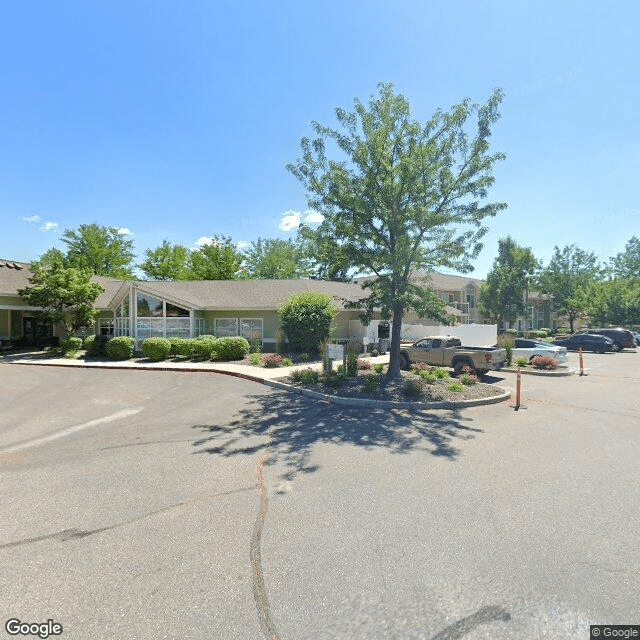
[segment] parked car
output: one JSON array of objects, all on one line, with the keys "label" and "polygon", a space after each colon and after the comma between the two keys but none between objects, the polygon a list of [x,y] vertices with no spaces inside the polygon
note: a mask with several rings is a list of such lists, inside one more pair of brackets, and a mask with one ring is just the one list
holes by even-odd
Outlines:
[{"label": "parked car", "polygon": [[636,342],[636,346],[640,346],[640,332],[635,332],[634,334]]},{"label": "parked car", "polygon": [[569,350],[578,350],[581,348],[586,351],[592,351],[596,353],[604,353],[608,351],[616,351],[615,344],[613,340],[605,336],[596,334],[578,333],[566,338],[556,338],[552,344],[556,346],[562,346]]},{"label": "parked car", "polygon": [[614,350],[619,351],[625,348],[635,348],[635,337],[631,331],[621,328],[593,328],[591,329],[582,329],[577,333],[584,333],[596,335],[603,335],[614,341],[615,345]]},{"label": "parked car", "polygon": [[568,360],[567,348],[559,345],[530,339],[516,338],[512,353],[512,359],[514,360],[519,357],[526,357],[531,361],[536,355],[552,357],[562,364],[566,364]]}]

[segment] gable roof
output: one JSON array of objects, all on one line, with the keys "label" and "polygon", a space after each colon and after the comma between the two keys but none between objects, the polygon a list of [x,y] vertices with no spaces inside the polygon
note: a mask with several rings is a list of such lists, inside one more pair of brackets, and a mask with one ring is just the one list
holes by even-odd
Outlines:
[{"label": "gable roof", "polygon": [[222,310],[244,309],[249,310],[275,310],[279,304],[285,301],[290,294],[308,291],[327,293],[334,297],[338,306],[344,308],[342,300],[353,301],[359,300],[367,295],[359,284],[342,282],[306,279],[264,280],[167,281],[145,281],[133,283],[146,292],[160,296],[167,296],[199,309]]}]

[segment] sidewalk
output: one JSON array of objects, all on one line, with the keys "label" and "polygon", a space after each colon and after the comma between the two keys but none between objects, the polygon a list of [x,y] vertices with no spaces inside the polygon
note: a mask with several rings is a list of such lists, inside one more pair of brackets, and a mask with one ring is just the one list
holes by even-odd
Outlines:
[{"label": "sidewalk", "polygon": [[[193,361],[168,360],[159,362],[153,362],[143,358],[137,358],[132,360],[118,361],[107,359],[69,359],[62,357],[53,357],[45,352],[32,352],[0,356],[0,363],[45,366],[98,368],[179,371],[217,373],[245,378],[257,381],[271,380],[279,378],[285,378],[293,371],[311,367],[317,370],[322,370],[322,362],[303,363],[287,367],[270,368],[239,364],[232,362]],[[366,358],[373,364],[380,363],[385,364],[389,362],[389,355]]]}]

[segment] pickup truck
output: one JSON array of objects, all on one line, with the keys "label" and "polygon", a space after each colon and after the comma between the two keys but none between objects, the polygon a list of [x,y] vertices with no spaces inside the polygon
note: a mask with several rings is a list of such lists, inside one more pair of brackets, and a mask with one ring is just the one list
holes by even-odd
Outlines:
[{"label": "pickup truck", "polygon": [[505,349],[496,347],[463,347],[459,338],[448,336],[435,336],[431,337],[424,337],[410,345],[401,345],[400,352],[400,368],[409,370],[414,363],[426,363],[430,365],[454,368],[454,375],[459,375],[466,365],[473,372],[482,376],[490,370],[497,370],[506,365],[507,353]]}]

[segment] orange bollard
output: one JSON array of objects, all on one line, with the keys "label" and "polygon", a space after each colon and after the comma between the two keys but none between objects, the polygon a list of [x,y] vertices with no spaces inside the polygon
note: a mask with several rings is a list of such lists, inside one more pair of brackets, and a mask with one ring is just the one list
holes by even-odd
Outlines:
[{"label": "orange bollard", "polygon": [[580,374],[578,375],[583,376],[584,374],[583,351],[583,350],[582,346],[579,349],[579,362]]}]

